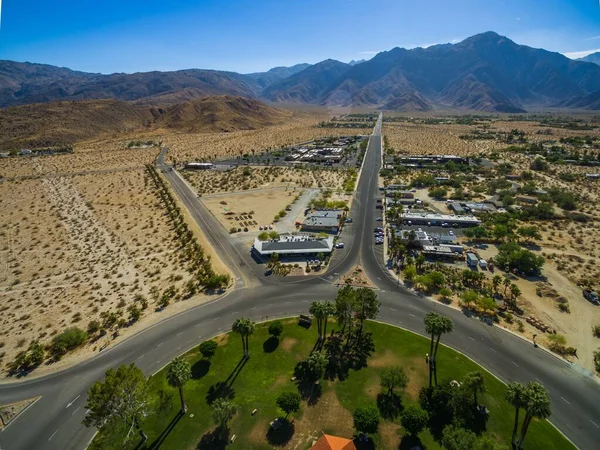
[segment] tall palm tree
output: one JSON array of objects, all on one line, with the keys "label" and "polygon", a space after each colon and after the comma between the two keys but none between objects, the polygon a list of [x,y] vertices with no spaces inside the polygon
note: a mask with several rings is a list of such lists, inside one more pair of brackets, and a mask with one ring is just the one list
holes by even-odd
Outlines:
[{"label": "tall palm tree", "polygon": [[254,322],[250,319],[246,318],[238,318],[234,323],[231,330],[237,333],[241,336],[243,346],[244,356],[247,360],[249,357],[249,346],[248,344],[249,340],[249,336],[254,333],[255,326]]},{"label": "tall palm tree", "polygon": [[187,411],[187,407],[184,399],[183,388],[185,384],[191,377],[191,367],[189,362],[182,357],[177,357],[169,364],[166,375],[167,381],[169,385],[178,389],[181,403],[181,415],[184,415]]},{"label": "tall palm tree", "polygon": [[324,317],[323,322],[324,320],[323,327],[323,336],[325,340],[327,337],[327,328],[328,316],[332,316],[336,313],[336,309],[334,304],[330,301],[326,301],[323,306]]},{"label": "tall palm tree", "polygon": [[535,417],[539,419],[548,419],[551,415],[551,401],[548,393],[542,384],[537,382],[528,382],[526,389],[524,407],[526,414],[521,430],[518,446],[520,450],[523,448],[523,443],[532,419]]},{"label": "tall palm tree", "polygon": [[439,323],[436,343],[433,356],[433,363],[434,361],[433,372],[436,386],[438,385],[437,374],[437,357],[439,345],[440,340],[442,335],[449,333],[453,331],[453,324],[452,320],[448,317],[440,315],[441,318]]},{"label": "tall palm tree", "polygon": [[415,261],[416,264],[416,268],[418,272],[421,272],[421,270],[425,262],[425,257],[421,252],[417,257]]},{"label": "tall palm tree", "polygon": [[511,302],[514,304],[515,303],[517,298],[521,295],[521,291],[519,287],[517,285],[513,284],[511,284],[510,289],[511,298]]},{"label": "tall palm tree", "polygon": [[515,409],[515,417],[512,435],[512,439],[511,441],[514,448],[516,445],[517,433],[519,421],[519,416],[520,410],[524,405],[523,403],[524,399],[525,387],[519,383],[515,382],[508,385],[507,389],[504,396],[507,402],[511,404]]},{"label": "tall palm tree", "polygon": [[499,285],[502,283],[502,277],[499,275],[494,275],[493,279],[492,277],[492,281],[493,289],[494,293],[497,293]]},{"label": "tall palm tree", "polygon": [[485,392],[485,382],[484,378],[483,373],[479,371],[474,371],[476,372],[471,372],[466,375],[463,384],[464,388],[469,392],[469,391],[473,394],[474,406],[478,406],[477,394]]},{"label": "tall palm tree", "polygon": [[506,294],[507,288],[512,284],[510,279],[508,277],[504,277],[503,282],[504,290],[503,295],[505,298]]},{"label": "tall palm tree", "polygon": [[316,301],[312,301],[308,312],[314,316],[317,322],[318,336],[318,340],[321,341],[323,333],[323,320],[325,316],[324,303]]}]

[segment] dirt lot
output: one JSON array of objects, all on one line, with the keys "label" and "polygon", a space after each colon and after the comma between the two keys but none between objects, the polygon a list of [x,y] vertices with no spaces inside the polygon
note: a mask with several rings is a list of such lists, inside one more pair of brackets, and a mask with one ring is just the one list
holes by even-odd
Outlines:
[{"label": "dirt lot", "polygon": [[[121,317],[127,318],[127,307],[132,304],[135,294],[147,296],[150,304],[136,330],[156,320],[158,315],[153,313],[156,295],[171,285],[180,288],[189,276],[180,261],[170,224],[143,169],[67,177],[56,177],[0,183],[0,208],[4,213],[0,218],[0,306],[2,313],[0,320],[0,340],[3,344],[1,364],[8,363],[33,340],[49,341],[52,336],[70,326],[86,329],[90,320],[99,320],[103,311],[117,311]],[[102,344],[90,345],[59,364],[67,364],[70,360],[84,358]],[[199,295],[189,302],[189,306],[205,300],[207,296]],[[50,369],[44,365],[37,373]],[[120,335],[128,335],[126,327]],[[175,308],[163,314],[174,312]]]},{"label": "dirt lot", "polygon": [[291,189],[296,188],[328,188],[334,190],[343,187],[343,181],[346,175],[344,170],[310,169],[279,167],[261,167],[241,166],[228,171],[207,170],[203,171],[192,171],[186,170],[182,171],[183,175],[200,195],[237,191],[260,188],[267,188],[286,187]]}]

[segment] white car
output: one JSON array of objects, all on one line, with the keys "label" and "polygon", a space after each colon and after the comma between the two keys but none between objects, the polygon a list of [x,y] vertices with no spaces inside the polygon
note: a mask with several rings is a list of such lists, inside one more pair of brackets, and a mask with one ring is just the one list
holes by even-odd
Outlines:
[{"label": "white car", "polygon": [[263,230],[263,226],[259,226],[259,230]]},{"label": "white car", "polygon": [[454,233],[451,229],[449,232],[449,235],[454,235]]},{"label": "white car", "polygon": [[273,229],[273,225],[269,225],[269,229],[272,230]]},{"label": "white car", "polygon": [[344,248],[344,243],[338,243],[335,245],[337,246],[335,247],[339,249]]}]

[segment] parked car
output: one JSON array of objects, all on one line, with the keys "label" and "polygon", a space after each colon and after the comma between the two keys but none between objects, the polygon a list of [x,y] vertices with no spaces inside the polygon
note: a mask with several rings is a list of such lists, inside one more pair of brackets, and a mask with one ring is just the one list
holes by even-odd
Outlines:
[{"label": "parked car", "polygon": [[347,223],[352,223],[353,221],[353,219],[352,218],[348,218],[344,221]]},{"label": "parked car", "polygon": [[273,272],[273,270],[269,268],[269,270],[268,268],[265,272],[265,276],[270,276]]},{"label": "parked car", "polygon": [[583,290],[583,294],[585,298],[589,301],[594,304],[599,304],[599,300],[598,295],[597,293],[589,290]]},{"label": "parked car", "polygon": [[381,217],[377,217],[376,221],[381,221],[384,219]]},{"label": "parked car", "polygon": [[339,249],[344,248],[344,243],[337,243],[335,247]]}]

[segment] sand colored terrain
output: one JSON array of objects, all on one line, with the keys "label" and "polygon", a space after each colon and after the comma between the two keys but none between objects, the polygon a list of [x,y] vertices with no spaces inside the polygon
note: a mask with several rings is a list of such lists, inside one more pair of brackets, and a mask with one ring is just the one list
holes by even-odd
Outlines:
[{"label": "sand colored terrain", "polygon": [[274,166],[268,167],[250,167],[240,166],[228,171],[182,171],[183,176],[190,182],[199,195],[207,195],[211,194],[261,188],[271,188],[282,187],[291,189],[296,188],[323,188],[336,190],[342,186],[346,174],[344,170],[310,169],[298,169]]},{"label": "sand colored terrain", "polygon": [[[70,326],[86,329],[90,320],[99,320],[103,311],[115,311],[123,318],[128,318],[127,307],[133,303],[135,294],[146,296],[150,304],[140,323],[120,331],[124,336],[181,309],[174,305],[161,314],[153,313],[157,295],[172,284],[179,290],[190,276],[182,263],[170,224],[145,172],[138,170],[66,177],[55,177],[0,183],[0,209],[5,212],[0,218],[1,240],[0,263],[0,340],[3,344],[1,362],[3,366],[32,341],[48,342],[52,336]],[[86,346],[57,365],[36,369],[40,373],[88,356],[105,344],[104,340]],[[185,302],[189,307],[208,299],[203,294]]]}]

